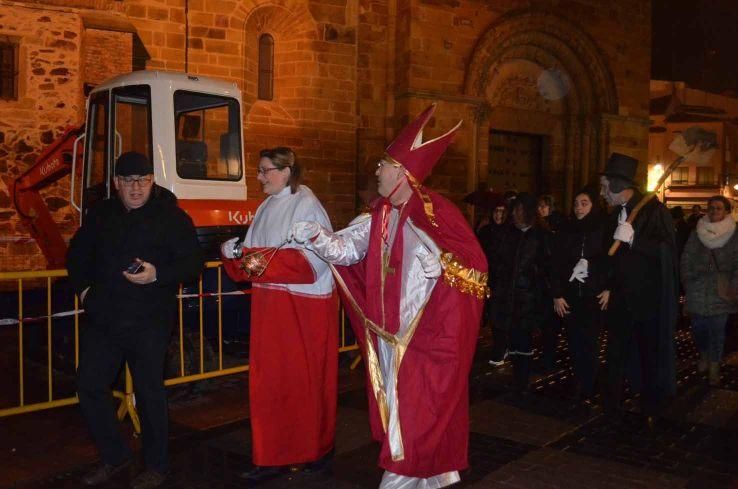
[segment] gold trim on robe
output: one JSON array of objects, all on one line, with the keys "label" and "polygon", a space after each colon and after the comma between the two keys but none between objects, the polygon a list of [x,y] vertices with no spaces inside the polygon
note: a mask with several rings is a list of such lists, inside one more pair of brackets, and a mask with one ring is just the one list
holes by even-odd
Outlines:
[{"label": "gold trim on robe", "polygon": [[490,297],[490,290],[488,286],[488,274],[472,268],[463,267],[459,260],[450,252],[443,252],[440,257],[443,268],[443,274],[444,282],[448,285],[459,290],[464,293],[473,295],[480,299],[484,299]]}]

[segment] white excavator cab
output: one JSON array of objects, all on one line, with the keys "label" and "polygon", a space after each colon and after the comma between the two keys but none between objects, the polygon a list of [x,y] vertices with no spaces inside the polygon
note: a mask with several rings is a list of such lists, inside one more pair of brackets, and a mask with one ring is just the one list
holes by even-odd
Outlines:
[{"label": "white excavator cab", "polygon": [[[153,162],[155,183],[171,191],[177,196],[179,204],[193,219],[202,241],[218,240],[224,236],[240,234],[240,229],[249,223],[257,206],[258,201],[247,201],[247,188],[245,182],[242,137],[241,93],[235,84],[185,74],[150,71],[139,71],[114,78],[96,87],[89,95],[84,140],[83,168],[81,172],[72,171],[72,204],[84,216],[84,211],[98,199],[110,197],[115,191],[113,180],[115,161],[123,152],[134,151],[144,154]],[[80,181],[75,185],[75,174]]]}]

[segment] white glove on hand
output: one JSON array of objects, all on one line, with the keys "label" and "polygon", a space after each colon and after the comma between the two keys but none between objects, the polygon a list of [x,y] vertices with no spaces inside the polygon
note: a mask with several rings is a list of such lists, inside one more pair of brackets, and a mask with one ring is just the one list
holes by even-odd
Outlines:
[{"label": "white glove on hand", "polygon": [[573,268],[573,271],[568,282],[572,282],[573,280],[577,280],[582,284],[588,276],[588,261],[581,257]]},{"label": "white glove on hand", "polygon": [[298,243],[304,243],[309,241],[319,235],[322,228],[317,222],[311,221],[301,221],[293,224],[289,239],[290,241],[294,240]]},{"label": "white glove on hand", "polygon": [[423,269],[424,274],[426,278],[431,279],[438,278],[442,273],[443,269],[440,261],[432,252],[427,254],[418,254],[417,257],[419,260]]},{"label": "white glove on hand", "polygon": [[236,237],[222,243],[221,248],[221,253],[225,258],[232,259],[236,258],[234,252],[234,248],[236,244],[240,238]]},{"label": "white glove on hand", "polygon": [[615,231],[613,237],[615,239],[623,242],[632,245],[634,237],[634,230],[631,224],[627,222],[620,222]]}]

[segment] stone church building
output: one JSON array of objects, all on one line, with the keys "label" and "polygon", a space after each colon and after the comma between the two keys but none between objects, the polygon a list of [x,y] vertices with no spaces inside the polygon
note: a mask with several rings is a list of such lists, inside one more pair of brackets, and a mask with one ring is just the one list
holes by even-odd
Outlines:
[{"label": "stone church building", "polygon": [[[258,149],[278,145],[292,146],[306,168],[305,181],[326,205],[336,227],[344,227],[373,191],[375,163],[399,127],[434,101],[439,105],[425,137],[437,135],[464,119],[460,133],[427,184],[457,202],[470,217],[473,210],[461,203],[462,197],[480,186],[550,193],[567,203],[578,188],[594,178],[610,152],[617,151],[647,160],[651,17],[649,0],[327,0],[0,0],[0,271],[44,267],[36,245],[17,220],[12,200],[12,183],[67,126],[83,123],[86,92],[109,77],[139,69],[186,72],[235,82],[243,92],[243,130],[250,198],[260,193],[255,180]],[[44,191],[44,197],[68,237],[79,220],[69,205],[69,178]]]}]

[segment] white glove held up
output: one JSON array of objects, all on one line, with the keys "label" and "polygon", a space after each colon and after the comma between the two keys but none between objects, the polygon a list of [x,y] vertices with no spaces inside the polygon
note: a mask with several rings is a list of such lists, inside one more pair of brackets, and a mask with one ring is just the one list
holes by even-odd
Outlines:
[{"label": "white glove held up", "polygon": [[417,256],[422,266],[425,277],[429,279],[438,278],[442,273],[443,269],[440,260],[433,254],[429,253],[427,254],[418,254]]},{"label": "white glove held up", "polygon": [[222,243],[221,248],[221,254],[226,258],[231,259],[235,258],[234,249],[236,244],[240,238],[236,237]]},{"label": "white glove held up", "polygon": [[581,257],[574,267],[571,275],[569,281],[577,280],[582,284],[588,276],[588,261]]},{"label": "white glove held up", "polygon": [[294,240],[298,243],[304,243],[319,235],[322,228],[317,222],[311,221],[301,221],[293,224],[290,236],[290,240]]}]

